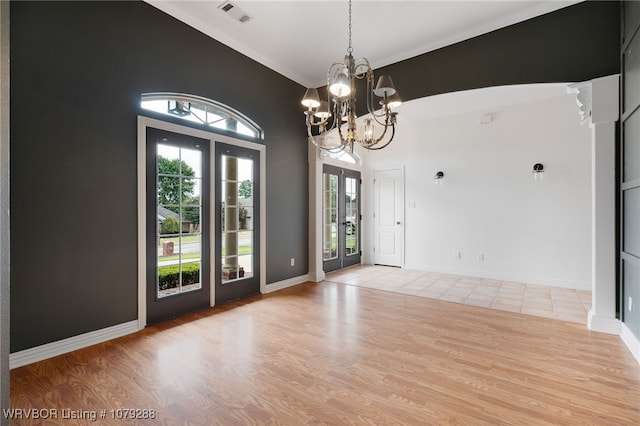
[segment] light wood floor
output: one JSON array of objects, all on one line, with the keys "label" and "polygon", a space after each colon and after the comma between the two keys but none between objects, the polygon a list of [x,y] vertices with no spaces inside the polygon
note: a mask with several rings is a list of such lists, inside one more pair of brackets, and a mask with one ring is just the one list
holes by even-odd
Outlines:
[{"label": "light wood floor", "polygon": [[[618,336],[587,331],[581,324],[329,282],[310,283],[226,305],[152,327],[138,333],[11,371],[11,404],[13,408],[97,410],[98,422],[59,419],[46,424],[85,424],[240,425],[244,424],[419,425],[572,425],[640,425],[640,367]],[[120,408],[153,409],[157,419],[144,421],[114,421],[110,410]],[[11,425],[38,424],[42,422],[14,421]],[[104,408],[107,419],[99,418]]]}]

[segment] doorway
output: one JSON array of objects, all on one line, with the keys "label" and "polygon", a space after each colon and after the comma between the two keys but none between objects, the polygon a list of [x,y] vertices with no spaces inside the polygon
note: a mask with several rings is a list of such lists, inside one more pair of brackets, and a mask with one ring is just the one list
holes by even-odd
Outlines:
[{"label": "doorway", "polygon": [[323,272],[328,272],[361,263],[361,214],[360,199],[361,181],[360,172],[323,164],[322,193],[322,213],[323,233],[322,237],[323,259]]},{"label": "doorway", "polygon": [[207,308],[210,302],[209,221],[209,140],[159,129],[148,127],[146,131],[146,174],[147,250],[146,254],[147,284],[146,301],[147,323],[152,324],[199,310]]}]

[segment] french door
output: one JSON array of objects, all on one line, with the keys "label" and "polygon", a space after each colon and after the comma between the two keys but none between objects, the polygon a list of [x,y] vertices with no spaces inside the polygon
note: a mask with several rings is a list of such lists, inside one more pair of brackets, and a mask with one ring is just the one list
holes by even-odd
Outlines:
[{"label": "french door", "polygon": [[360,191],[361,183],[360,172],[341,168],[325,164],[323,168],[322,190],[323,202],[322,216],[323,230],[323,269],[325,273],[360,263],[361,259],[361,242],[360,231],[361,227],[360,198]]},{"label": "french door", "polygon": [[147,250],[146,254],[147,282],[146,301],[147,325],[210,307],[209,216],[209,185],[210,177],[208,140],[154,128],[146,127],[146,155]]},{"label": "french door", "polygon": [[248,148],[216,142],[215,153],[215,182],[216,187],[215,214],[215,251],[217,258],[215,264],[215,300],[217,304],[260,293],[259,247],[260,225],[260,168],[260,152]]}]

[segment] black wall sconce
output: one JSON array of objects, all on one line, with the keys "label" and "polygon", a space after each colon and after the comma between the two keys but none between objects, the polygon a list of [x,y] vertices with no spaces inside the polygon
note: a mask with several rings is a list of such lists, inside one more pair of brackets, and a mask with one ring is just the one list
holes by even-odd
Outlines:
[{"label": "black wall sconce", "polygon": [[434,180],[435,184],[439,184],[441,183],[443,178],[444,178],[444,174],[442,171],[438,171],[434,176]]},{"label": "black wall sconce", "polygon": [[542,179],[543,178],[544,168],[543,164],[539,163],[537,163],[533,165],[533,171],[532,171],[534,178],[534,180]]}]

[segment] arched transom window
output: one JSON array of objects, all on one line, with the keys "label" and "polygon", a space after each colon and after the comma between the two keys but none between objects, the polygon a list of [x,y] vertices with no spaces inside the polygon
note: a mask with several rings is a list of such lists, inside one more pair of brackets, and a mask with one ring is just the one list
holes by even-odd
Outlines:
[{"label": "arched transom window", "polygon": [[259,139],[264,139],[263,130],[254,122],[243,114],[226,105],[210,99],[192,95],[172,93],[148,93],[141,96],[141,108],[148,110],[180,118],[184,120]]}]

